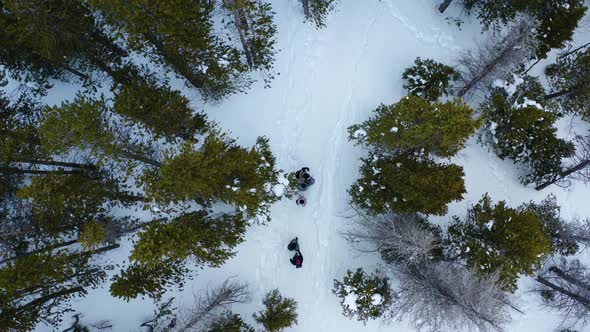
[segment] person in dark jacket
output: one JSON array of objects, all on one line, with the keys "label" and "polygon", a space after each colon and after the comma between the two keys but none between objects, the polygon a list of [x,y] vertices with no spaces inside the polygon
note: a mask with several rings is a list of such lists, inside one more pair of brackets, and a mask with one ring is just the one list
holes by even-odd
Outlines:
[{"label": "person in dark jacket", "polygon": [[290,241],[290,242],[287,247],[289,251],[298,251],[299,249],[298,239],[297,237]]},{"label": "person in dark jacket", "polygon": [[315,179],[310,175],[308,167],[303,167],[302,169],[296,172],[295,173],[295,177],[298,183],[297,186],[300,191],[304,191],[308,189],[307,188],[315,183]]},{"label": "person in dark jacket", "polygon": [[295,255],[290,260],[291,263],[297,267],[295,268],[300,268],[302,267],[303,257],[300,251],[298,250],[296,250]]}]

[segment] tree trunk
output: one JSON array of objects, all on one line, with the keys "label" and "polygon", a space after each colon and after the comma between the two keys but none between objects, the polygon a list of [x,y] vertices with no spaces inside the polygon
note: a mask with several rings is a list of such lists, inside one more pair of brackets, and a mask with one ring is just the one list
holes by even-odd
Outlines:
[{"label": "tree trunk", "polygon": [[468,82],[465,86],[460,89],[458,93],[457,92],[458,97],[462,97],[470,90],[480,81],[488,75],[497,66],[501,59],[505,58],[513,49],[518,39],[513,41],[510,45],[506,45],[502,51],[495,59],[485,66],[483,70],[476,76]]},{"label": "tree trunk", "polygon": [[240,39],[249,67],[252,68],[254,64],[251,49],[250,51],[250,46],[246,37],[244,29],[243,24],[246,19],[246,14],[243,9],[236,7],[235,0],[231,0],[230,2],[234,19],[234,23],[239,35]]},{"label": "tree trunk", "polygon": [[53,283],[49,284],[37,285],[33,286],[17,291],[17,294],[22,297],[23,296],[27,296],[35,294],[38,291],[42,291],[44,288],[57,286],[64,283],[66,281],[72,280],[79,277],[83,276],[87,276],[91,275],[96,274],[101,271],[99,268],[93,268],[88,270],[68,275],[59,279],[56,279]]},{"label": "tree trunk", "polygon": [[84,288],[80,286],[72,288],[61,290],[61,291],[38,298],[28,303],[13,310],[14,317],[18,317],[18,313],[29,310],[35,307],[40,306],[45,303],[62,297],[77,293],[83,292]]},{"label": "tree trunk", "polygon": [[77,76],[83,80],[86,81],[87,81],[91,78],[88,75],[77,70],[68,66],[66,66],[65,69],[69,72]]},{"label": "tree trunk", "polygon": [[310,6],[309,1],[311,0],[301,0],[302,2],[304,14],[306,18],[310,18],[311,15],[310,10]]},{"label": "tree trunk", "polygon": [[17,255],[1,260],[0,259],[0,264],[3,264],[14,260],[19,259],[33,255],[39,253],[56,249],[66,247],[73,244],[77,243],[78,241],[76,238],[75,240],[71,240],[63,242],[43,248],[38,249],[27,252],[23,254]]},{"label": "tree trunk", "polygon": [[161,163],[144,155],[142,155],[130,152],[124,151],[118,151],[119,154],[129,159],[135,160],[138,161],[151,165],[158,167],[161,167],[162,165]]},{"label": "tree trunk", "polygon": [[587,290],[590,291],[590,285],[583,282],[567,274],[562,270],[557,267],[553,266],[548,270],[551,271],[564,280],[570,283],[579,287]]},{"label": "tree trunk", "polygon": [[80,314],[77,314],[73,316],[75,320],[72,326],[71,327],[64,330],[61,332],[67,332],[74,331],[78,326],[79,328],[79,323],[80,317],[79,319]]},{"label": "tree trunk", "polygon": [[129,194],[125,193],[118,193],[120,194],[115,194],[113,197],[118,200],[125,202],[144,202],[146,203],[151,201],[146,197],[138,195]]},{"label": "tree trunk", "polygon": [[93,255],[98,254],[112,250],[120,247],[120,245],[116,243],[115,243],[96,249],[85,251],[78,254],[80,257],[89,257]]},{"label": "tree trunk", "polygon": [[24,163],[40,165],[53,166],[59,166],[72,168],[91,169],[93,170],[96,169],[96,166],[91,164],[81,164],[77,163],[65,162],[49,160],[44,160],[24,159],[20,159],[16,158],[10,160],[11,162]]},{"label": "tree trunk", "polygon": [[590,43],[587,43],[571,51],[565,53],[558,56],[558,59],[566,57],[574,53],[575,53],[583,48],[584,48],[590,45]]},{"label": "tree trunk", "polygon": [[590,299],[585,298],[578,295],[564,288],[554,284],[549,281],[543,277],[539,276],[536,279],[538,282],[550,288],[555,291],[559,292],[582,304],[585,307],[590,310]]},{"label": "tree trunk", "polygon": [[452,1],[453,0],[445,0],[439,7],[438,9],[441,14],[448,8]]},{"label": "tree trunk", "polygon": [[523,74],[527,74],[531,69],[541,61],[540,57],[539,59],[537,59],[533,64],[532,63],[530,67],[529,65],[529,68],[524,71]]},{"label": "tree trunk", "polygon": [[58,170],[60,171],[54,170],[24,170],[16,168],[10,167],[0,167],[0,174],[83,174],[84,172],[80,170]]},{"label": "tree trunk", "polygon": [[559,97],[570,94],[576,92],[580,90],[586,86],[586,82],[582,82],[569,89],[564,90],[553,93],[545,96],[545,99],[551,99]]},{"label": "tree trunk", "polygon": [[204,87],[204,79],[195,74],[192,70],[188,72],[187,68],[182,66],[182,61],[179,60],[165,48],[165,45],[159,40],[155,34],[149,34],[147,38],[155,47],[159,54],[172,69],[187,80],[193,87],[199,89]]},{"label": "tree trunk", "polygon": [[585,168],[586,167],[590,166],[590,159],[588,159],[569,169],[564,172],[562,172],[559,176],[552,180],[546,182],[534,188],[538,191],[544,189],[549,186],[563,179],[572,174]]}]

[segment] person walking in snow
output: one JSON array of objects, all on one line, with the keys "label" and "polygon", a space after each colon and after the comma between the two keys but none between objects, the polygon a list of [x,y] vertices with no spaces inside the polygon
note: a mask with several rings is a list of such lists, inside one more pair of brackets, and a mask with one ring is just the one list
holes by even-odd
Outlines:
[{"label": "person walking in snow", "polygon": [[295,255],[290,260],[291,263],[297,267],[295,268],[300,268],[302,267],[303,257],[300,251],[298,250],[296,250]]},{"label": "person walking in snow", "polygon": [[298,239],[297,237],[290,241],[290,242],[287,247],[289,251],[295,251],[295,255],[290,260],[291,263],[297,267],[295,268],[300,268],[302,267],[303,257],[300,251],[299,245],[298,243]]},{"label": "person walking in snow", "polygon": [[298,251],[299,249],[298,239],[297,237],[290,241],[290,242],[287,247],[288,250],[291,251]]},{"label": "person walking in snow", "polygon": [[304,191],[308,189],[307,188],[315,183],[315,179],[313,178],[309,172],[309,168],[307,167],[303,167],[302,169],[296,172],[295,173],[295,177],[297,181],[298,182],[297,187],[300,191]]},{"label": "person walking in snow", "polygon": [[306,200],[304,196],[299,196],[296,201],[296,204],[300,206],[303,206],[303,208],[306,204]]}]

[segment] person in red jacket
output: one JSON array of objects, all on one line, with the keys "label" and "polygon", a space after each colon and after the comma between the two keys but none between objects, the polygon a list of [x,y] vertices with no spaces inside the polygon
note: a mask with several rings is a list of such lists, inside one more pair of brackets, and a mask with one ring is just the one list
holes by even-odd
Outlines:
[{"label": "person in red jacket", "polygon": [[294,257],[290,259],[290,261],[296,268],[300,268],[302,267],[303,257],[300,251],[298,249],[295,253]]}]

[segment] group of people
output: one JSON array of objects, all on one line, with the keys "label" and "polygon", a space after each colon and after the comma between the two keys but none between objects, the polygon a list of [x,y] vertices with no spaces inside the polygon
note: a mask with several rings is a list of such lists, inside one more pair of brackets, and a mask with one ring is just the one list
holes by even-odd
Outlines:
[{"label": "group of people", "polygon": [[[300,192],[307,190],[309,187],[315,183],[315,180],[308,171],[311,170],[307,167],[303,167],[302,169],[295,172],[295,178],[297,182],[297,187]],[[301,206],[305,206],[306,200],[304,196],[300,195],[296,200],[296,204]]]},{"label": "group of people", "polygon": [[[309,187],[315,183],[315,179],[311,176],[309,167],[304,167],[296,172],[295,173],[295,178],[297,182],[297,187],[300,192],[307,190]],[[294,255],[289,261],[297,268],[302,268],[303,257],[301,253],[297,236],[288,244],[287,249],[290,251],[295,251]],[[300,206],[305,206],[306,200],[304,196],[300,195],[296,200],[296,204]]]}]

